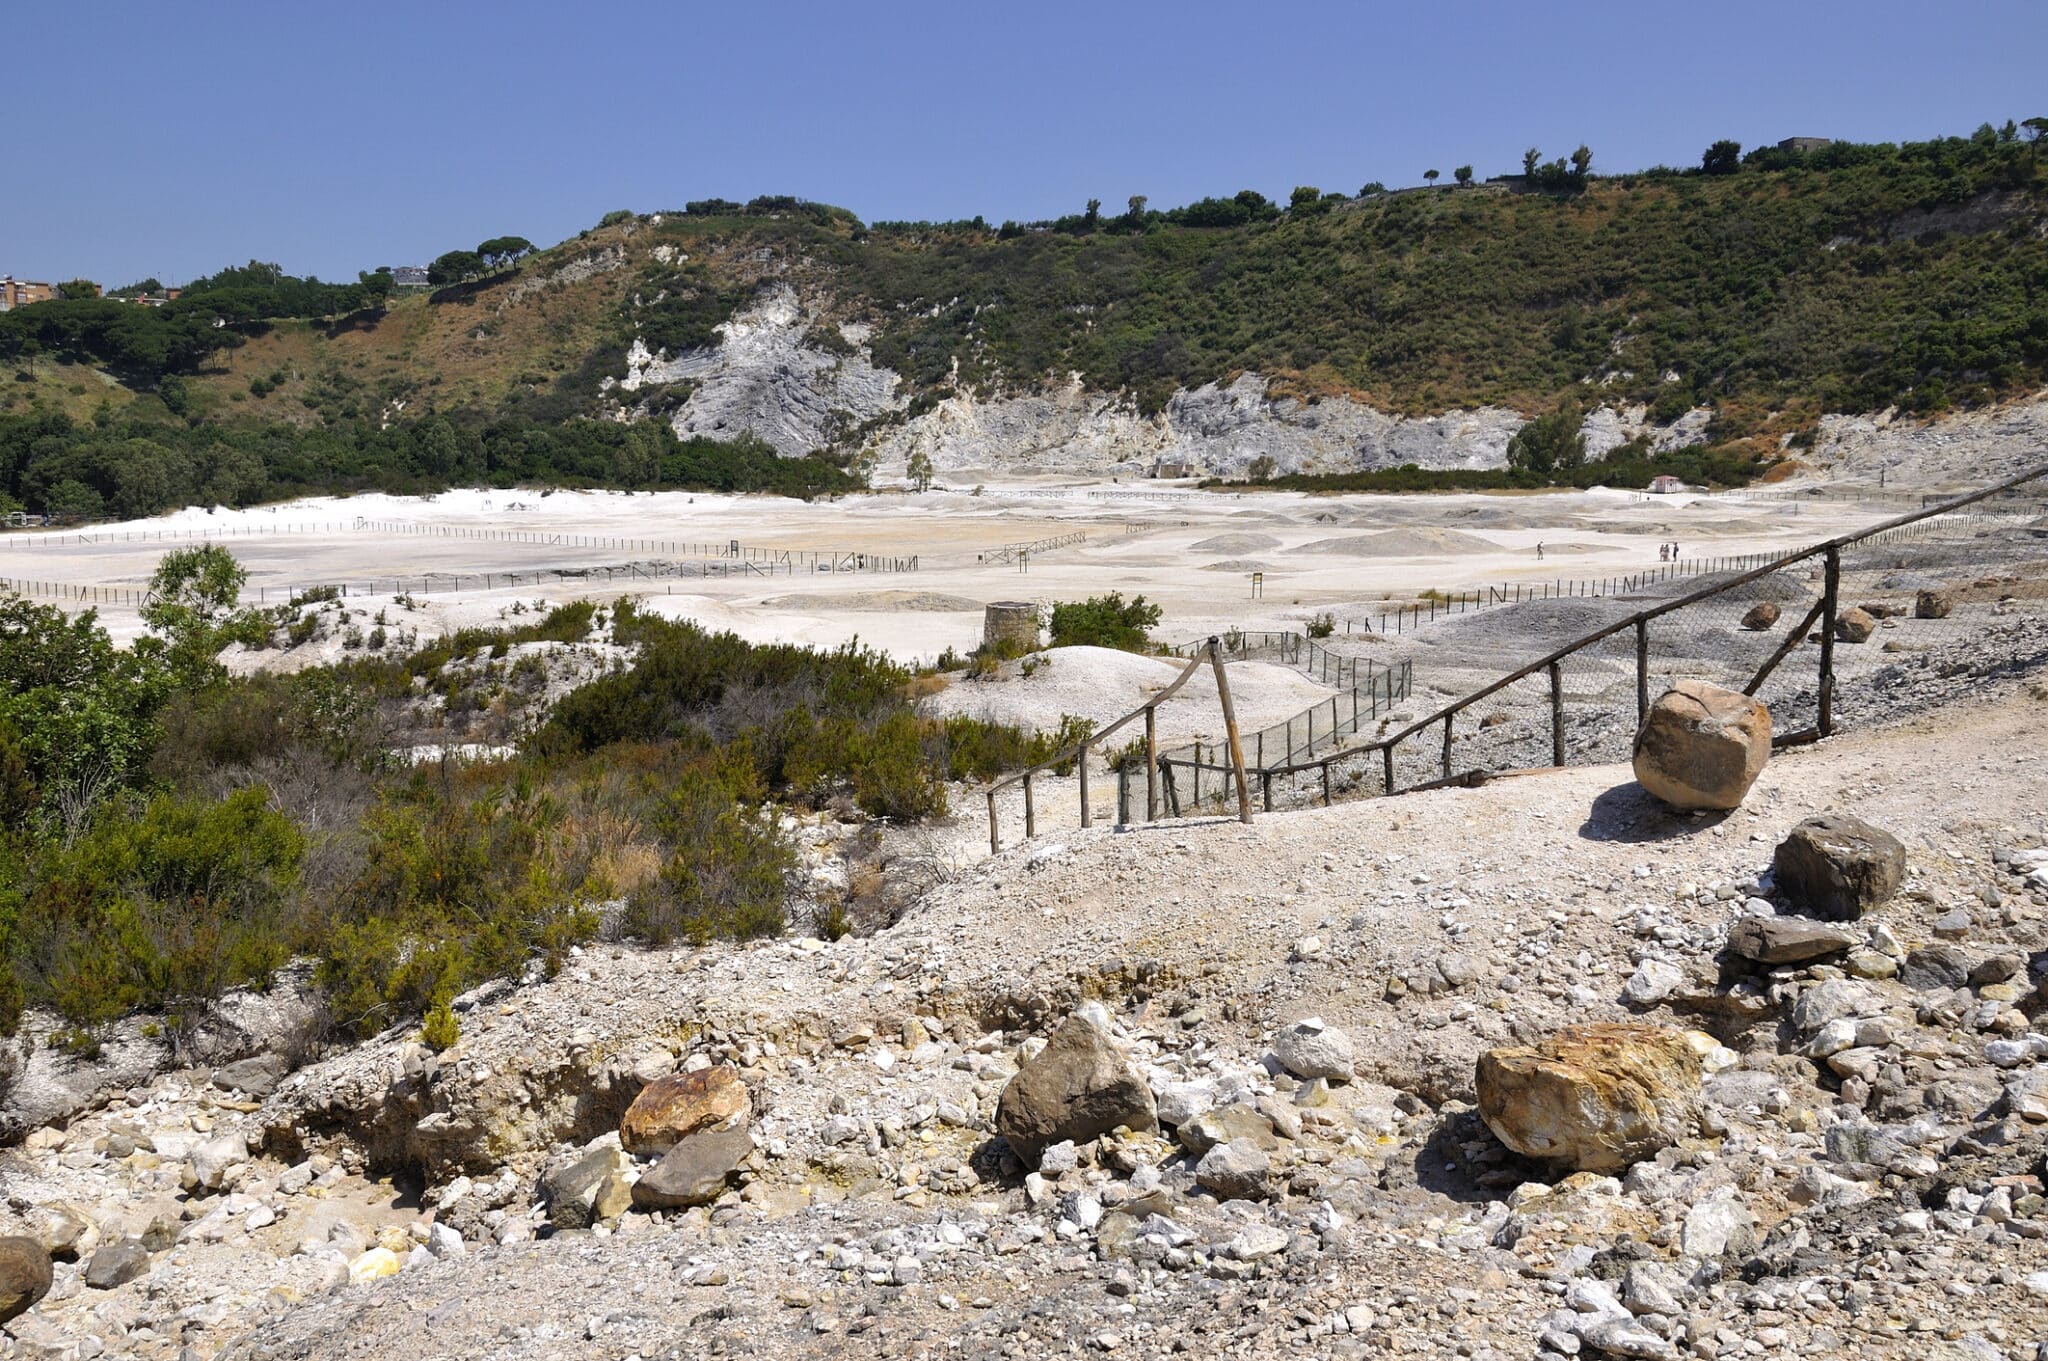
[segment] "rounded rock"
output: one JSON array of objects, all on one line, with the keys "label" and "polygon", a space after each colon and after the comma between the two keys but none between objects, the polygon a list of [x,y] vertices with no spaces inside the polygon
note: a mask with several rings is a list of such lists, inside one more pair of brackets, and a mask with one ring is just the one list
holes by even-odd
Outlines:
[{"label": "rounded rock", "polygon": [[1729,810],[1738,806],[1762,770],[1771,752],[1772,725],[1768,709],[1754,698],[1701,680],[1680,681],[1652,704],[1639,729],[1634,745],[1633,770],[1642,787],[1665,803],[1682,810]]}]

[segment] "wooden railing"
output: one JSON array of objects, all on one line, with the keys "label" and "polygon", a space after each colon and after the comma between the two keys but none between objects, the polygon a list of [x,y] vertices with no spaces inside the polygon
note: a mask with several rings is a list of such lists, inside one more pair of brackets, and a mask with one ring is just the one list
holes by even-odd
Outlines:
[{"label": "wooden railing", "polygon": [[1143,719],[1145,729],[1148,812],[1156,813],[1159,803],[1156,709],[1177,694],[1207,662],[1213,669],[1237,790],[1240,819],[1248,824],[1252,819],[1250,789],[1219,638],[1209,637],[1170,684],[1138,707],[1047,760],[994,782],[983,789],[988,813],[991,854],[1001,850],[996,797],[1001,790],[1022,784],[1026,839],[1037,835],[1033,779],[1057,767],[1073,764],[1078,772],[1080,826],[1092,826],[1088,753],[1133,722]]},{"label": "wooden railing", "polygon": [[[1652,620],[1703,602],[1804,561],[1820,559],[1825,573],[1822,598],[1747,683],[1743,692],[1754,695],[1783,660],[1819,625],[1818,711],[1815,726],[1775,737],[1775,746],[1797,745],[1827,737],[1833,733],[1835,623],[1839,608],[1842,549],[1878,539],[2008,493],[2013,488],[2048,476],[2046,465],[1928,508],[1892,518],[1871,527],[1776,556],[1767,563],[1632,614],[1594,630],[1385,737],[1326,758],[1271,768],[1265,776],[1289,776],[1317,770],[1322,775],[1326,803],[1331,796],[1331,766],[1338,763],[1380,757],[1383,792],[1393,794],[1470,781],[1472,775],[1453,774],[1454,723],[1459,714],[1520,681],[1543,672],[1549,683],[1553,767],[1566,765],[1562,663],[1568,658],[1618,634],[1634,630],[1637,721],[1650,705],[1648,626]],[[1441,777],[1397,791],[1394,753],[1401,743],[1441,725],[1442,733]]]}]

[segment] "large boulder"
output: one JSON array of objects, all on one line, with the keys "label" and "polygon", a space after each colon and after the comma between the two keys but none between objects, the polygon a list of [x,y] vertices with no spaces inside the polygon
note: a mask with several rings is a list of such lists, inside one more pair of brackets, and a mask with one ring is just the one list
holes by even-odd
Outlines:
[{"label": "large boulder", "polygon": [[1121,1126],[1137,1131],[1157,1130],[1153,1092],[1098,1025],[1086,1015],[1077,1014],[1068,1018],[1052,1035],[1042,1050],[1024,1063],[999,1096],[995,1128],[1022,1160],[1035,1166],[1045,1146],[1063,1141],[1086,1142]]},{"label": "large boulder", "polygon": [[1205,1112],[1176,1127],[1176,1138],[1183,1148],[1199,1157],[1218,1145],[1239,1140],[1249,1141],[1263,1150],[1277,1149],[1279,1145],[1270,1121],[1252,1105],[1244,1102],[1234,1102]]},{"label": "large boulder", "polygon": [[1894,836],[1847,814],[1824,814],[1799,823],[1777,847],[1772,861],[1775,884],[1803,914],[1834,920],[1851,920],[1889,899],[1902,883],[1906,864],[1905,848]]},{"label": "large boulder", "polygon": [[283,1055],[265,1054],[232,1062],[214,1070],[211,1077],[212,1085],[223,1090],[238,1091],[247,1096],[260,1099],[273,1093],[290,1070],[290,1064]]},{"label": "large boulder", "polygon": [[250,1156],[245,1140],[237,1133],[224,1133],[204,1141],[192,1149],[183,1171],[182,1180],[186,1189],[207,1192],[221,1190],[232,1178],[232,1172],[250,1161]]},{"label": "large boulder", "polygon": [[672,1209],[708,1204],[722,1195],[754,1148],[751,1137],[742,1129],[726,1129],[694,1133],[676,1142],[656,1165],[644,1172],[632,1188],[632,1203],[649,1208]]},{"label": "large boulder", "polygon": [[1835,624],[1835,636],[1840,641],[1854,644],[1866,642],[1877,628],[1877,621],[1869,611],[1859,607],[1851,607],[1838,613]]},{"label": "large boulder", "polygon": [[1566,1027],[1536,1046],[1491,1049],[1481,1055],[1477,1069],[1477,1095],[1481,1117],[1500,1140],[1516,1152],[1579,1170],[1605,1172],[1620,1170],[1688,1136],[1696,1123],[1704,1058],[1719,1046],[1702,1032],[1646,1024],[1599,1023]]},{"label": "large boulder", "polygon": [[88,1287],[103,1290],[112,1289],[139,1278],[148,1272],[151,1262],[149,1252],[138,1240],[124,1239],[100,1247],[88,1260],[83,1275]]},{"label": "large boulder", "polygon": [[632,1204],[632,1188],[626,1174],[632,1160],[618,1148],[600,1148],[542,1176],[539,1190],[546,1203],[549,1222],[558,1230],[582,1230],[623,1213]]},{"label": "large boulder", "polygon": [[1633,770],[1643,787],[1668,804],[1683,810],[1736,808],[1763,768],[1771,751],[1772,727],[1768,709],[1755,698],[1703,681],[1683,679],[1652,703],[1635,738]]},{"label": "large boulder", "polygon": [[1340,1029],[1326,1025],[1319,1017],[1309,1017],[1283,1029],[1275,1036],[1274,1057],[1291,1074],[1306,1079],[1350,1080],[1354,1072],[1354,1053],[1351,1038]]},{"label": "large boulder", "polygon": [[1919,590],[1915,598],[1914,617],[1921,619],[1936,619],[1948,617],[1954,607],[1954,595],[1950,590],[1936,588]]},{"label": "large boulder", "polygon": [[1857,944],[1857,938],[1841,930],[1793,917],[1772,917],[1752,916],[1739,919],[1728,931],[1727,946],[1733,954],[1753,962],[1772,965],[1800,963],[1844,952]]},{"label": "large boulder", "polygon": [[641,1090],[620,1120],[620,1143],[626,1151],[636,1154],[660,1154],[698,1131],[743,1128],[751,1113],[751,1098],[735,1067],[717,1064],[694,1072],[674,1073],[656,1079]]},{"label": "large boulder", "polygon": [[1740,622],[1744,629],[1752,631],[1767,631],[1778,623],[1780,616],[1779,606],[1772,601],[1760,601],[1755,604],[1745,613]]},{"label": "large boulder", "polygon": [[0,1237],[0,1324],[12,1320],[32,1307],[46,1295],[52,1286],[53,1275],[50,1256],[35,1239],[23,1236]]},{"label": "large boulder", "polygon": [[1268,1198],[1272,1193],[1273,1168],[1266,1151],[1251,1139],[1235,1139],[1212,1147],[1197,1163],[1195,1175],[1198,1184],[1222,1200],[1251,1200]]}]

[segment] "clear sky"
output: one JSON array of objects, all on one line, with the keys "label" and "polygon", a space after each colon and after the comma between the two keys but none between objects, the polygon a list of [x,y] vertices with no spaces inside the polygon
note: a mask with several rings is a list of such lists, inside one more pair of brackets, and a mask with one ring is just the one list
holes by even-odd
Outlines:
[{"label": "clear sky", "polygon": [[0,195],[0,274],[121,284],[153,274],[175,282],[254,257],[332,279],[513,233],[550,245],[617,207],[649,212],[699,197],[788,193],[849,207],[863,218],[1044,218],[1143,192],[1158,208],[1250,186],[1278,198],[1300,183],[1353,192],[1370,179],[1401,186],[1469,161],[1480,176],[1516,170],[1527,145],[1555,156],[1589,143],[1596,172],[1691,163],[1717,137],[1754,144],[1793,135],[1905,141],[2048,112],[2048,5],[2039,0],[1653,3],[1446,2],[1364,3],[900,0],[883,4],[773,0],[665,3],[234,0],[182,3],[28,2],[9,9],[0,101],[11,157]]}]

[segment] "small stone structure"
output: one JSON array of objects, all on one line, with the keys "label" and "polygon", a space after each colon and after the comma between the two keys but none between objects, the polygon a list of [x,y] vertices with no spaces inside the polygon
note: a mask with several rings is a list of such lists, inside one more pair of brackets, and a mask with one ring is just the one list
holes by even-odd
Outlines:
[{"label": "small stone structure", "polygon": [[1039,635],[1039,623],[1037,606],[1029,602],[1001,601],[987,604],[985,608],[983,647],[993,653],[1018,653],[1037,650]]}]

